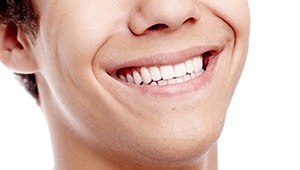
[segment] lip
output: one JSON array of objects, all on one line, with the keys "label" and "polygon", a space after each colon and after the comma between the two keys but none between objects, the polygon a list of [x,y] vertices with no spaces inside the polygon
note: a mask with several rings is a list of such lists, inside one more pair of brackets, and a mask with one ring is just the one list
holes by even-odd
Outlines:
[{"label": "lip", "polygon": [[224,48],[223,46],[216,46],[210,45],[212,46],[204,46],[194,47],[184,50],[182,50],[178,52],[159,54],[153,55],[146,57],[142,57],[138,59],[130,61],[125,62],[121,64],[115,66],[107,71],[107,73],[111,76],[116,78],[115,73],[119,70],[123,68],[137,67],[141,67],[143,66],[145,67],[154,66],[173,65],[178,64],[195,57],[203,54],[206,52],[210,51],[216,54],[220,53]]},{"label": "lip", "polygon": [[[173,53],[161,54],[155,55],[148,57],[142,58],[132,61],[125,62],[121,64],[116,66],[108,72],[107,70],[107,74],[120,84],[124,85],[128,88],[139,91],[144,95],[165,96],[179,95],[181,94],[193,92],[197,90],[210,82],[218,59],[222,52],[224,48],[223,46],[202,46],[200,47],[195,47]],[[130,83],[123,82],[117,77],[116,72],[120,69],[124,68],[137,67],[143,67],[169,65],[174,65],[185,61],[205,53],[209,52],[213,53],[209,57],[209,61],[205,71],[202,75],[196,77],[188,81],[181,83],[168,85],[158,86],[154,86],[138,85]]]}]

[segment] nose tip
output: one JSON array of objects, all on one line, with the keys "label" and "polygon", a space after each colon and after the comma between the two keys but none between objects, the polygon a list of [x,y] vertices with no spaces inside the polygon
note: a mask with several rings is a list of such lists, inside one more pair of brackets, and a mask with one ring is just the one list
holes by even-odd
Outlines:
[{"label": "nose tip", "polygon": [[132,16],[130,20],[129,26],[131,31],[136,35],[140,35],[144,33],[148,30],[165,31],[173,31],[179,28],[183,25],[188,22],[195,22],[200,20],[200,12],[196,5],[194,4],[192,0],[166,0],[162,1],[158,0],[146,0],[141,2],[140,9],[135,12]]}]

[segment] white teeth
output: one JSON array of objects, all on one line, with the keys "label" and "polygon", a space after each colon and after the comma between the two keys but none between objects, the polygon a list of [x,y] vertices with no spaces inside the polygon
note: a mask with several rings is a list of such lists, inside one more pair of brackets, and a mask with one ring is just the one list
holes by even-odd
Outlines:
[{"label": "white teeth", "polygon": [[185,82],[190,80],[197,76],[201,75],[205,71],[203,68],[203,59],[200,55],[183,63],[177,64],[173,66],[171,65],[159,66],[161,67],[153,66],[148,68],[144,67],[141,67],[140,70],[136,69],[134,69],[132,73],[128,73],[125,75],[118,75],[118,76],[122,81],[130,83],[134,83],[138,85],[153,85],[151,86],[162,85],[173,84]]},{"label": "white teeth", "polygon": [[199,72],[195,73],[195,76],[198,76],[204,73],[204,70],[202,68]]},{"label": "white teeth", "polygon": [[192,60],[189,60],[185,62],[186,72],[188,73],[192,73],[194,70],[194,66]]},{"label": "white teeth", "polygon": [[155,86],[157,86],[157,83],[156,82],[152,82],[151,84],[150,82],[150,85]]},{"label": "white teeth", "polygon": [[178,64],[173,67],[175,73],[175,77],[179,77],[183,76],[187,74],[186,67],[184,63],[180,63],[182,64]]},{"label": "white teeth", "polygon": [[152,80],[156,81],[161,79],[161,76],[160,71],[158,67],[152,66],[154,67],[150,67],[149,69],[151,77]]},{"label": "white teeth", "polygon": [[191,75],[191,79],[195,77],[196,76],[195,73],[191,73],[190,77]]},{"label": "white teeth", "polygon": [[134,83],[138,85],[139,85],[143,82],[142,79],[140,75],[137,71],[134,71],[133,74]]},{"label": "white teeth", "polygon": [[159,85],[167,85],[168,84],[166,80],[161,80],[156,83]]},{"label": "white teeth", "polygon": [[166,66],[161,66],[160,69],[161,76],[164,80],[171,79],[176,76],[175,75],[175,74],[172,66],[170,65]]},{"label": "white teeth", "polygon": [[199,68],[200,72],[202,70],[203,66],[203,59],[199,57],[197,57],[197,64]]},{"label": "white teeth", "polygon": [[122,81],[127,82],[127,80],[125,76],[121,75],[119,77]]},{"label": "white teeth", "polygon": [[148,69],[144,67],[142,67],[141,70],[141,76],[144,84],[147,84],[151,82],[152,81],[150,73]]},{"label": "white teeth", "polygon": [[170,84],[175,84],[176,82],[176,80],[174,79],[171,79],[167,80],[167,83]]},{"label": "white teeth", "polygon": [[182,77],[177,78],[175,79],[176,83],[180,83],[184,82],[184,78]]},{"label": "white teeth", "polygon": [[130,74],[126,74],[127,82],[129,83],[133,83],[134,82],[133,78]]},{"label": "white teeth", "polygon": [[187,75],[183,77],[184,81],[189,81],[191,78],[191,76],[189,75]]},{"label": "white teeth", "polygon": [[194,67],[194,72],[199,72],[200,70],[201,69],[202,69],[202,67],[200,68],[199,64],[197,63],[199,63],[197,58],[193,58],[195,59],[192,59]]}]

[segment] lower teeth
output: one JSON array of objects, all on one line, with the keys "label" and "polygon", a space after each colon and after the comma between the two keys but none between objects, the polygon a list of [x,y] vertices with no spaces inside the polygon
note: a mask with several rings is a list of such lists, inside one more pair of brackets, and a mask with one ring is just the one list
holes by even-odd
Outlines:
[{"label": "lower teeth", "polygon": [[192,72],[194,73],[189,73],[182,77],[176,77],[172,79],[164,80],[163,79],[155,81],[152,80],[152,81],[146,84],[143,82],[142,82],[138,85],[161,85],[159,86],[164,85],[166,85],[182,83],[190,80],[204,73],[205,70],[201,69],[203,70],[200,70],[200,71],[196,73]]}]

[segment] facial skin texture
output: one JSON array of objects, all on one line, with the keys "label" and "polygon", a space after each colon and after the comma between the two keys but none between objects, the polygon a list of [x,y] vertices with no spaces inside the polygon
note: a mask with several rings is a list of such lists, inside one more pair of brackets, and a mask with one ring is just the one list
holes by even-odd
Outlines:
[{"label": "facial skin texture", "polygon": [[[40,14],[40,27],[34,44],[25,34],[24,47],[33,57],[27,57],[32,64],[24,72],[32,72],[36,74],[41,100],[41,107],[47,118],[53,145],[55,161],[55,170],[71,169],[212,169],[217,169],[216,142],[221,132],[223,126],[227,109],[241,73],[245,60],[248,46],[249,26],[249,12],[246,0],[163,0],[133,0],[129,1],[101,0],[82,1],[36,0],[35,3]],[[126,67],[158,66],[181,63],[209,50],[217,52],[216,56],[211,57],[206,71],[201,75],[188,82],[173,85],[159,86],[141,86],[123,82],[115,74],[117,70]]]}]

